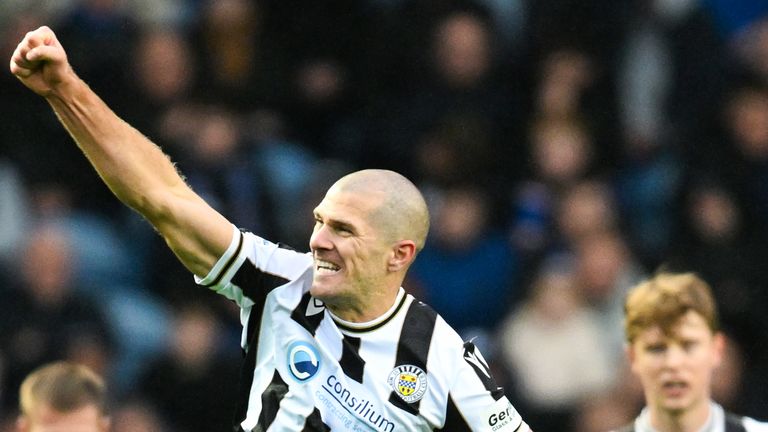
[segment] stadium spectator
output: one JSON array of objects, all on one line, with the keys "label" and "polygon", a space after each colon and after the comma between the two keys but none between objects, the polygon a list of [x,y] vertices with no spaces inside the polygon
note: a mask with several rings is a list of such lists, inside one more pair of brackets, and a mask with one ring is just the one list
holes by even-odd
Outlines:
[{"label": "stadium spectator", "polygon": [[499,357],[520,387],[516,391],[521,394],[528,421],[535,430],[564,431],[573,429],[574,417],[582,403],[610,387],[616,374],[611,366],[612,354],[604,343],[599,318],[579,297],[576,275],[568,257],[553,257],[543,265],[535,279],[529,294],[519,307],[510,310],[499,331]]},{"label": "stadium spectator", "polygon": [[131,57],[136,60],[130,64],[129,75],[121,86],[123,91],[113,96],[121,110],[125,111],[126,119],[163,143],[173,143],[171,137],[182,133],[168,126],[171,116],[178,113],[188,103],[197,80],[197,72],[193,50],[185,33],[180,30],[162,27],[162,29],[152,28],[141,28],[137,34],[137,42],[132,46]]},{"label": "stadium spectator", "polygon": [[12,273],[12,258],[17,256],[23,242],[23,238],[30,221],[30,211],[27,193],[24,182],[14,164],[0,156],[0,200],[3,204],[0,208],[0,270],[4,273]]},{"label": "stadium spectator", "polygon": [[230,422],[236,396],[238,372],[236,367],[237,362],[231,361],[230,356],[222,355],[221,324],[210,305],[191,303],[178,306],[175,316],[169,351],[166,355],[161,356],[148,363],[134,386],[139,391],[135,399],[147,401],[157,408],[158,412],[174,430],[189,432],[204,432],[218,430]]},{"label": "stadium spectator", "polygon": [[[378,104],[381,114],[373,123],[375,143],[367,150],[365,162],[389,168],[394,167],[417,180],[422,174],[417,154],[429,139],[444,132],[451,123],[465,124],[472,128],[481,127],[477,142],[471,143],[477,147],[465,149],[471,152],[486,151],[487,145],[496,150],[492,158],[474,162],[469,156],[463,161],[471,165],[496,162],[479,172],[467,170],[460,164],[455,174],[466,176],[493,176],[506,167],[503,162],[518,162],[507,157],[507,151],[512,149],[516,141],[507,130],[518,126],[517,108],[514,104],[514,96],[504,84],[496,45],[497,39],[484,9],[457,8],[417,17],[423,27],[415,30],[424,34],[418,36],[416,60],[419,70],[412,72],[413,78],[399,84],[407,88],[393,95],[384,95]],[[440,7],[429,2],[423,8]]]},{"label": "stadium spectator", "polygon": [[576,286],[580,297],[598,317],[603,335],[603,343],[612,355],[611,370],[618,372],[623,361],[623,340],[621,331],[622,305],[626,294],[630,287],[645,276],[645,270],[635,259],[624,238],[619,231],[610,231],[606,230],[589,235],[577,241],[573,246],[578,282]]},{"label": "stadium spectator", "polygon": [[525,178],[514,184],[510,193],[512,210],[508,224],[513,245],[525,254],[526,259],[535,266],[541,259],[554,251],[563,249],[563,240],[557,224],[558,203],[566,192],[577,183],[593,175],[595,146],[594,138],[584,123],[574,117],[544,116],[533,120],[529,128],[529,140],[526,152],[530,157]]},{"label": "stadium spectator", "polygon": [[[491,224],[491,204],[489,199],[479,187],[457,185],[445,189],[430,209],[433,219],[431,236],[409,274],[407,286],[432,306],[467,340],[478,337],[478,341],[488,339],[506,312],[521,295],[518,279],[520,270],[517,256],[504,235]],[[488,358],[491,353],[492,345],[482,346]]]},{"label": "stadium spectator", "polygon": [[165,423],[152,405],[143,401],[130,399],[123,402],[112,411],[112,432],[173,432]]},{"label": "stadium spectator", "polygon": [[556,204],[555,221],[556,227],[565,245],[575,245],[579,240],[602,231],[618,229],[619,225],[619,217],[610,183],[596,179],[587,179],[573,183],[563,192]]},{"label": "stadium spectator", "polygon": [[195,49],[196,69],[200,72],[195,94],[205,101],[209,101],[211,95],[216,95],[217,102],[224,104],[227,108],[241,112],[251,107],[274,103],[276,96],[285,94],[285,62],[280,58],[281,52],[275,48],[269,37],[263,2],[242,0],[202,0],[197,25],[193,29],[191,36],[192,45]]},{"label": "stadium spectator", "polygon": [[[20,259],[21,274],[15,285],[4,291],[4,298],[0,305],[0,354],[5,365],[2,381],[9,388],[17,388],[27,374],[44,363],[62,359],[88,361],[90,367],[103,374],[110,363],[114,341],[102,309],[75,288],[73,277],[72,246],[66,232],[52,225],[45,225],[37,228],[30,234]],[[4,401],[5,408],[9,409],[16,404],[16,399],[10,394]]]}]

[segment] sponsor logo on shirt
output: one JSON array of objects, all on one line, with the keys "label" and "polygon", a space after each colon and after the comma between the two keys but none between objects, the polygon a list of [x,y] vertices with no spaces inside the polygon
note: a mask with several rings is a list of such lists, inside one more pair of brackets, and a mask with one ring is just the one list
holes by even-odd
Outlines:
[{"label": "sponsor logo on shirt", "polygon": [[320,368],[320,357],[315,347],[309,343],[304,341],[297,341],[290,345],[287,352],[287,362],[290,373],[297,381],[304,382],[309,380],[315,376]]},{"label": "sponsor logo on shirt", "polygon": [[327,413],[331,415],[347,430],[357,432],[369,432],[374,431],[395,432],[399,429],[394,421],[386,416],[386,412],[378,408],[375,403],[366,397],[362,397],[347,385],[344,377],[340,378],[335,375],[330,375],[316,392],[316,397],[325,408]]},{"label": "sponsor logo on shirt", "polygon": [[419,367],[411,365],[400,365],[393,369],[388,378],[388,383],[395,393],[406,402],[412,403],[422,399],[426,392],[427,388],[427,377],[425,372]]},{"label": "sponsor logo on shirt", "polygon": [[495,402],[483,415],[486,419],[487,424],[491,431],[513,431],[518,428],[522,421],[518,413],[506,397],[503,397]]}]

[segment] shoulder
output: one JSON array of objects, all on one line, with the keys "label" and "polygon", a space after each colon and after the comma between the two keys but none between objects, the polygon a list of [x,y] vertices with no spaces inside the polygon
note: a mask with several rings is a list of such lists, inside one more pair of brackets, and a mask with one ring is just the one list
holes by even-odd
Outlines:
[{"label": "shoulder", "polygon": [[247,258],[254,266],[267,272],[285,277],[289,279],[296,279],[310,267],[312,263],[312,258],[309,253],[301,252],[295,250],[291,247],[281,243],[275,243],[252,233],[247,231],[238,230],[239,232],[235,234],[235,240],[241,243],[241,249],[235,248],[234,255],[241,255]]},{"label": "shoulder", "polygon": [[747,432],[768,432],[768,422],[761,422],[749,417],[743,417],[742,422]]},{"label": "shoulder", "polygon": [[726,432],[768,432],[768,423],[764,422],[761,422],[749,417],[736,414],[725,410],[719,404],[713,403],[713,405],[723,413],[725,420],[725,428]]}]

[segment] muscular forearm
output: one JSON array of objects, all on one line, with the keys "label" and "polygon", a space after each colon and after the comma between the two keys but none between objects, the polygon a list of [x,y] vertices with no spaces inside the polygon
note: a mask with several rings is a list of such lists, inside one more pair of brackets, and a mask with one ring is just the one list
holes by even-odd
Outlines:
[{"label": "muscular forearm", "polygon": [[167,156],[155,145],[139,132],[121,119],[73,72],[46,99],[55,111],[60,120],[107,185],[120,200],[141,213],[151,220],[156,219],[162,211],[162,195],[169,193],[185,193],[188,189]]},{"label": "muscular forearm", "polygon": [[65,51],[50,28],[43,26],[26,34],[13,53],[9,66],[12,73],[29,89],[46,98],[60,120],[107,185],[120,200],[144,215],[163,236],[168,244],[184,265],[198,276],[204,277],[228,246],[232,237],[232,225],[220,214],[206,203],[187,186],[167,156],[143,135],[121,119],[77,76],[69,65]]}]

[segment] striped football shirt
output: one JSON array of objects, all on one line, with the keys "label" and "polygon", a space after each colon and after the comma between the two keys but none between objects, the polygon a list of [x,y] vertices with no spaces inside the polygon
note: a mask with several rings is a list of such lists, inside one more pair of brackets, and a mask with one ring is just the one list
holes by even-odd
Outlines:
[{"label": "striped football shirt", "polygon": [[243,327],[241,345],[245,354],[234,431],[340,431],[403,432],[440,430],[465,431],[523,432],[530,430],[492,378],[487,362],[471,342],[463,342],[456,332],[428,306],[416,300],[401,288],[395,302],[385,314],[369,323],[352,323],[333,316],[323,303],[309,294],[313,272],[312,255],[290,250],[252,234],[234,229],[232,243],[205,278],[196,278],[197,283],[210,288],[236,302],[240,307]]}]

